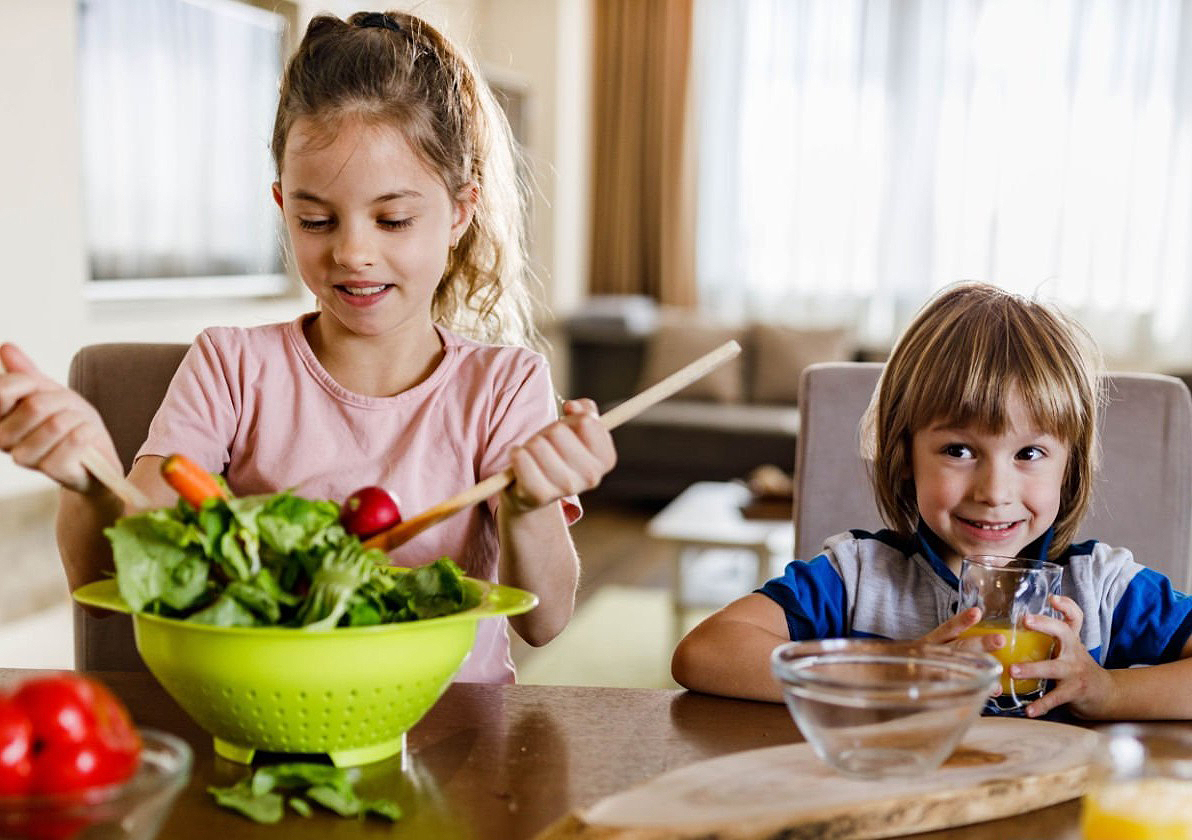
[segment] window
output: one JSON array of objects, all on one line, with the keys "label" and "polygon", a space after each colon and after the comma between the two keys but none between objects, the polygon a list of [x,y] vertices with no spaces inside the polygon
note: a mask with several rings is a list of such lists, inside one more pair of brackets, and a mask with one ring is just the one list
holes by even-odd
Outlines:
[{"label": "window", "polygon": [[270,2],[267,9],[236,0],[81,0],[79,8],[79,86],[83,159],[84,213],[90,274],[87,295],[95,299],[282,294],[293,287],[284,270],[281,223],[269,193],[275,172],[268,148],[287,37],[296,13],[290,4]]},{"label": "window", "polygon": [[700,160],[697,262],[702,301],[713,308],[850,320],[876,345],[888,342],[934,289],[971,278],[1058,301],[1091,328],[1109,359],[1192,359],[1192,98],[1192,51],[1187,49],[1192,0],[1075,2],[1060,0],[697,0],[696,49]]}]

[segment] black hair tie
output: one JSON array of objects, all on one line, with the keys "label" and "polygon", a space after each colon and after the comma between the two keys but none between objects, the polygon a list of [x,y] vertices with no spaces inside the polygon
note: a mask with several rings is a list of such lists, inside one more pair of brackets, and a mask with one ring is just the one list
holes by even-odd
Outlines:
[{"label": "black hair tie", "polygon": [[387,15],[383,13],[375,12],[364,13],[356,20],[355,25],[360,27],[369,28],[381,28],[400,33],[403,31],[401,26]]}]

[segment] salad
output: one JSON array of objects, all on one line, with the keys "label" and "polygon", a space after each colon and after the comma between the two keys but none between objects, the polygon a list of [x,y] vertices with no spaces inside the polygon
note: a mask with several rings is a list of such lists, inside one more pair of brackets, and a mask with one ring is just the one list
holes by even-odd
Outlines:
[{"label": "salad", "polygon": [[451,614],[478,605],[481,592],[449,557],[442,557],[428,565],[409,570],[389,566],[388,556],[378,549],[364,549],[359,537],[347,531],[341,522],[341,506],[334,501],[305,499],[288,492],[232,498],[222,480],[176,454],[163,463],[163,475],[181,493],[177,505],[121,518],[104,532],[112,545],[118,590],[132,610],[221,626],[285,626],[318,629],[407,621]]}]

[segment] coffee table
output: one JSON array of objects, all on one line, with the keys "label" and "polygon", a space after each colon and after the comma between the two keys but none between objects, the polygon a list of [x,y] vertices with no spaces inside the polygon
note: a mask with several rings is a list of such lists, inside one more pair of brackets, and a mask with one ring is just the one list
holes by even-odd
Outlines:
[{"label": "coffee table", "polygon": [[[687,598],[686,570],[694,556],[711,549],[730,549],[751,554],[756,570],[755,579],[758,587],[770,578],[774,561],[787,562],[793,558],[794,542],[793,516],[779,520],[746,519],[740,508],[750,500],[749,488],[734,482],[698,482],[692,484],[649,521],[646,531],[650,537],[674,547],[672,566],[673,633],[676,641],[682,637],[686,609],[695,606],[722,606],[722,603],[693,602]],[[732,597],[747,594],[747,589],[736,593]]]}]

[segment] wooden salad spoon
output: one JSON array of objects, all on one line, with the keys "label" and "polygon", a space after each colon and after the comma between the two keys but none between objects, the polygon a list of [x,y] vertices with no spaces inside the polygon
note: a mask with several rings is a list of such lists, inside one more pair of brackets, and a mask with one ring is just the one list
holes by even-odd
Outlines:
[{"label": "wooden salad spoon", "polygon": [[[731,340],[676,371],[632,397],[628,398],[599,416],[603,425],[611,430],[704,376],[741,352],[741,348],[737,341]],[[459,512],[485,500],[508,486],[514,479],[512,468],[508,468],[481,481],[470,488],[385,531],[375,535],[364,542],[364,548],[377,548],[388,551],[401,545],[419,533]]]},{"label": "wooden salad spoon", "polygon": [[[84,467],[93,477],[110,490],[128,507],[145,509],[151,506],[148,497],[134,485],[126,479],[120,469],[113,465],[93,446],[87,446],[83,451],[80,459]],[[0,360],[0,374],[10,372],[5,364]]]},{"label": "wooden salad spoon", "polygon": [[152,506],[148,497],[133,484],[94,447],[87,447],[82,454],[81,460],[85,468],[101,483],[107,487],[125,504],[126,508],[148,509]]}]

